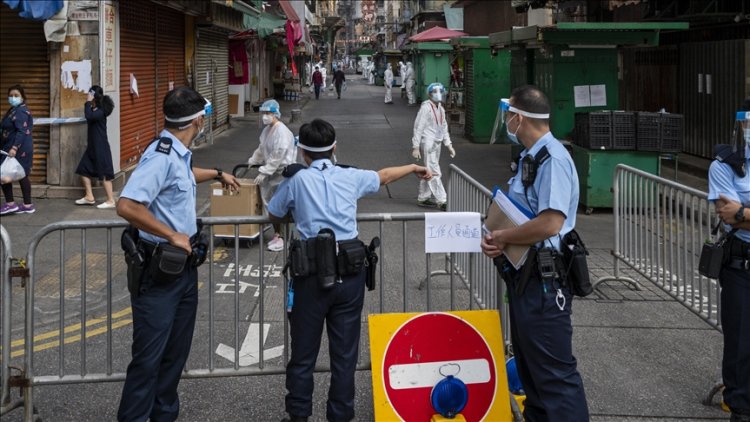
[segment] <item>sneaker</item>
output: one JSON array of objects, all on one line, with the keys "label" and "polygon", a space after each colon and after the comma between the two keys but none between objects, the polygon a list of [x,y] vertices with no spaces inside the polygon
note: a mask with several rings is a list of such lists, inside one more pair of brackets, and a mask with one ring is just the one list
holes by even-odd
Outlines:
[{"label": "sneaker", "polygon": [[116,206],[114,202],[110,203],[111,202],[104,202],[96,206],[96,208],[101,209],[114,209]]},{"label": "sneaker", "polygon": [[433,207],[437,205],[435,202],[430,199],[427,199],[423,200],[418,200],[418,205],[422,207]]},{"label": "sneaker", "polygon": [[0,206],[0,215],[4,215],[18,212],[19,208],[14,202],[11,206],[7,203]]},{"label": "sneaker", "polygon": [[445,211],[447,211],[447,202],[443,202],[445,203],[438,203],[437,206],[440,210]]},{"label": "sneaker", "polygon": [[267,247],[268,251],[278,252],[283,250],[284,246],[284,239],[277,235],[276,234],[272,240],[268,242]]},{"label": "sneaker", "polygon": [[22,213],[32,214],[36,211],[35,206],[32,204],[28,205],[22,204],[17,207],[17,213],[21,214]]},{"label": "sneaker", "polygon": [[95,204],[95,200],[89,200],[84,197],[83,198],[77,199],[75,202],[76,205],[93,205]]}]

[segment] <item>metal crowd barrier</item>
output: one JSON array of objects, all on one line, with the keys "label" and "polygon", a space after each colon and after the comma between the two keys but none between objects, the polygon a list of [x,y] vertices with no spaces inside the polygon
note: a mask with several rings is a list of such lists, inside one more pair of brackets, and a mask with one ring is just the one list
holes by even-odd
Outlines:
[{"label": "metal crowd barrier", "polygon": [[[30,277],[26,285],[24,339],[23,350],[16,346],[15,354],[23,354],[23,383],[24,419],[30,421],[36,417],[34,388],[38,386],[123,381],[125,376],[123,361],[129,361],[131,340],[129,298],[119,237],[126,223],[122,220],[57,222],[43,227],[32,237],[27,254]],[[277,283],[287,253],[266,252],[263,236],[258,236],[258,246],[251,249],[239,248],[240,225],[271,223],[266,216],[247,217],[208,217],[202,219],[213,240],[215,225],[234,225],[233,259],[228,259],[230,249],[211,244],[206,264],[199,268],[199,282],[208,284],[208,288],[199,290],[199,315],[205,315],[196,325],[195,337],[205,341],[194,342],[183,378],[196,378],[272,374],[283,374],[288,357],[288,324],[284,309],[287,287],[285,282]],[[382,240],[376,292],[367,292],[364,313],[436,311],[494,308],[502,294],[497,290],[496,274],[489,259],[452,254],[445,260],[449,266],[442,274],[451,274],[449,290],[443,282],[431,281],[430,258],[406,240],[414,238],[413,233],[423,234],[424,213],[358,214],[360,238],[366,241],[377,234]],[[452,209],[486,208],[488,191],[472,196],[466,186],[479,190],[479,185],[462,172],[451,178]],[[249,364],[245,349],[250,333],[243,339],[245,328],[257,322],[257,357]],[[3,363],[11,351],[9,335],[3,332]],[[364,352],[357,367],[361,370],[370,369],[369,356]],[[258,300],[248,318],[242,308],[253,300]],[[37,324],[38,315],[55,315],[55,322],[41,321]],[[283,345],[264,349],[266,337]],[[247,289],[256,289],[254,299],[242,294]],[[241,259],[257,257],[251,265],[242,265]],[[330,365],[318,365],[315,371],[330,371]],[[283,331],[271,332],[270,323],[283,327]],[[248,283],[248,276],[257,278],[257,284]],[[424,289],[416,288],[425,275]],[[227,352],[221,358],[217,351],[223,347]]]},{"label": "metal crowd barrier", "polygon": [[0,289],[2,300],[2,313],[0,317],[2,340],[0,347],[2,347],[2,363],[0,366],[0,416],[24,404],[21,400],[12,401],[10,391],[10,380],[12,367],[10,363],[11,335],[11,326],[12,290],[10,273],[12,265],[12,246],[10,237],[6,229],[0,224],[0,262],[2,262],[2,266],[0,270]]},{"label": "metal crowd barrier", "polygon": [[712,204],[708,201],[706,193],[625,165],[617,165],[613,178],[614,248],[612,252],[614,259],[614,275],[600,278],[594,282],[595,286],[606,281],[622,281],[640,288],[634,279],[620,275],[619,262],[623,263],[658,286],[717,330],[721,330],[720,315],[720,287],[717,281],[701,276],[697,269],[702,246],[706,239],[710,239],[712,226],[716,221]]},{"label": "metal crowd barrier", "polygon": [[[510,343],[510,331],[508,307],[505,297],[506,284],[499,278],[492,260],[480,254],[456,253],[446,255],[444,270],[432,272],[430,276],[450,274],[454,271],[467,286],[473,281],[477,287],[471,291],[480,309],[496,309],[500,311],[504,343],[507,347]],[[492,192],[455,165],[451,163],[447,189],[448,199],[448,211],[473,212],[478,212],[484,217],[492,199]]]}]

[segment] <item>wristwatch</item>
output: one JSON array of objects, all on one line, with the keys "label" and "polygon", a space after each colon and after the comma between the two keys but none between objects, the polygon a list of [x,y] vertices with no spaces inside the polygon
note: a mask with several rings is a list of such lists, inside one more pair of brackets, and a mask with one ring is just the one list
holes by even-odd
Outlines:
[{"label": "wristwatch", "polygon": [[215,168],[216,172],[217,170],[217,176],[213,179],[220,181],[222,180],[223,171],[219,168]]},{"label": "wristwatch", "polygon": [[741,206],[738,211],[735,215],[735,220],[739,223],[745,221],[744,210],[745,212],[745,207],[743,206]]}]

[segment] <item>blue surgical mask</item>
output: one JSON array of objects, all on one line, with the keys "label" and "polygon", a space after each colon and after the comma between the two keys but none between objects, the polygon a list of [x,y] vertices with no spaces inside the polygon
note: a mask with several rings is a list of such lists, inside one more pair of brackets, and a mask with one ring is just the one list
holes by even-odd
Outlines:
[{"label": "blue surgical mask", "polygon": [[8,99],[9,104],[13,107],[17,107],[18,105],[22,104],[23,100],[22,97],[15,97],[9,96]]},{"label": "blue surgical mask", "polygon": [[433,101],[438,102],[440,102],[442,99],[442,94],[439,92],[434,92],[436,93],[432,93],[431,97]]},{"label": "blue surgical mask", "polygon": [[507,136],[510,141],[515,144],[520,145],[520,142],[517,136],[517,133],[520,128],[520,124],[517,128],[515,132],[511,133],[508,128],[508,123],[516,117],[517,116],[514,116],[506,122],[506,128]]}]

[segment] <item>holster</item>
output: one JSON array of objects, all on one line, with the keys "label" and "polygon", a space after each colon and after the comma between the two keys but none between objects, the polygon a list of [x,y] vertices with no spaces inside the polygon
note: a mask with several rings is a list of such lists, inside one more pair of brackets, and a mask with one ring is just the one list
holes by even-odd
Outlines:
[{"label": "holster", "polygon": [[124,252],[127,269],[126,276],[128,290],[132,296],[137,297],[139,292],[142,279],[146,266],[146,258],[142,249],[138,247],[139,239],[139,234],[137,229],[129,224],[124,230],[121,236],[121,246]]},{"label": "holster", "polygon": [[579,234],[574,230],[571,231],[562,237],[560,246],[562,253],[562,257],[563,279],[570,289],[572,294],[581,297],[585,297],[592,293],[593,289],[590,278],[587,262],[588,251]]},{"label": "holster", "polygon": [[[732,239],[738,229],[734,229],[721,235],[717,242],[713,243],[708,241],[704,243],[699,260],[699,264],[698,269],[700,274],[708,278],[718,279],[723,265],[729,260],[730,254],[727,250],[728,241]],[[712,235],[717,233],[721,223],[721,220],[712,231]]]},{"label": "holster", "polygon": [[371,241],[369,245],[366,250],[366,258],[365,265],[367,266],[367,270],[365,283],[368,291],[374,290],[376,286],[376,273],[377,265],[379,258],[375,250],[380,246],[380,241],[379,237],[374,237]]}]

